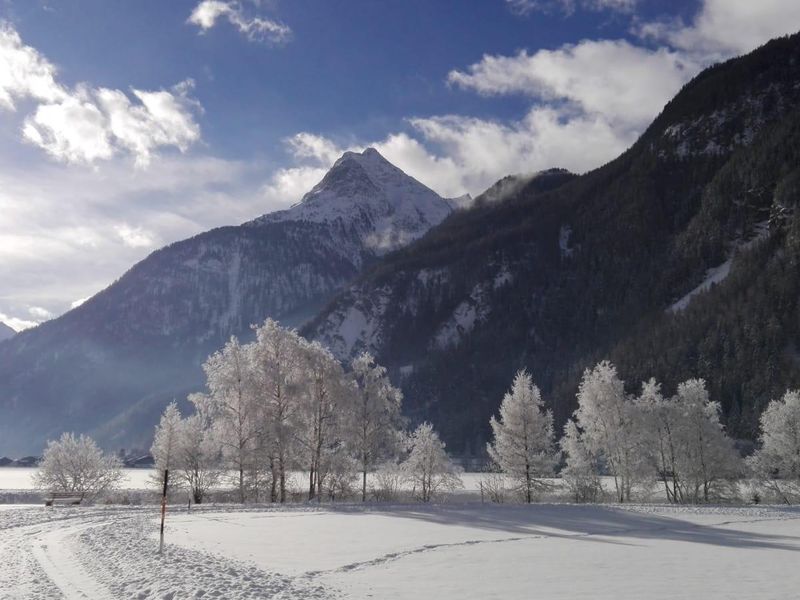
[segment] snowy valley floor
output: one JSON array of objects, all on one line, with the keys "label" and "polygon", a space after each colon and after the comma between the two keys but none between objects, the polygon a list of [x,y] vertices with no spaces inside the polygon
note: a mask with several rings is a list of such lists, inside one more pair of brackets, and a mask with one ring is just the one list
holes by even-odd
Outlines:
[{"label": "snowy valley floor", "polygon": [[584,506],[545,504],[526,507],[472,504],[423,506],[355,506],[234,509],[228,506],[169,510],[166,554],[157,556],[157,511],[154,507],[12,508],[0,512],[0,599],[85,599],[278,598],[477,599],[556,598],[629,599],[722,598],[797,599],[800,588],[800,510],[780,507],[704,508],[653,506]]}]

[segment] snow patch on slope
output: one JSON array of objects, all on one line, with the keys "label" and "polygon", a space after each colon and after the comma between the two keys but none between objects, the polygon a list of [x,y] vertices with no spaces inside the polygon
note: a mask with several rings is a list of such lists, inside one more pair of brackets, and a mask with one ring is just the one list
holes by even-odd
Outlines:
[{"label": "snow patch on slope", "polygon": [[720,265],[708,269],[702,282],[697,286],[677,301],[668,307],[667,312],[677,313],[687,308],[691,301],[698,295],[706,292],[723,281],[729,275],[734,258],[735,253],[749,250],[753,246],[767,237],[769,233],[768,221],[764,221],[755,225],[755,235],[747,241],[739,241],[734,243],[734,248],[729,258]]},{"label": "snow patch on slope", "polygon": [[456,307],[451,315],[437,330],[432,341],[432,346],[439,349],[444,349],[458,345],[462,339],[474,329],[476,324],[486,319],[492,309],[486,298],[487,291],[485,285],[477,285],[472,291],[468,299],[463,301]]}]

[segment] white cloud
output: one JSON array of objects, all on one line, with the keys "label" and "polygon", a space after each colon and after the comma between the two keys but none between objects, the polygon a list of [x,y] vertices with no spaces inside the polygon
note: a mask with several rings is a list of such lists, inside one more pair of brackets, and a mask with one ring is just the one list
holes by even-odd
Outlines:
[{"label": "white cloud", "polygon": [[183,151],[200,138],[200,130],[193,113],[202,109],[189,95],[194,83],[188,79],[169,90],[147,91],[132,89],[134,102],[124,91],[93,87],[83,84],[70,89],[58,83],[54,66],[33,48],[24,44],[16,31],[7,23],[0,27],[0,108],[15,110],[15,100],[30,99],[37,103],[35,110],[23,120],[22,135],[25,140],[41,148],[58,161],[74,163],[88,163],[109,159],[118,154],[127,153],[133,156],[138,166],[147,166],[156,148],[175,147]]},{"label": "white cloud", "polygon": [[505,0],[510,9],[514,12],[520,14],[528,14],[532,12],[550,12],[556,10],[569,14],[574,13],[578,8],[595,11],[608,10],[628,13],[633,11],[638,3],[638,0]]},{"label": "white cloud", "polygon": [[290,28],[284,24],[277,21],[259,16],[247,16],[244,8],[241,2],[234,0],[202,0],[193,10],[187,22],[199,27],[204,32],[214,27],[218,21],[223,18],[235,27],[251,41],[265,41],[275,43],[285,43],[291,38],[292,32]]},{"label": "white cloud", "polygon": [[146,177],[119,158],[92,166],[66,165],[55,163],[19,164],[7,139],[0,137],[0,287],[0,312],[23,320],[32,321],[28,308],[35,305],[58,315],[69,309],[75,299],[88,297],[103,289],[158,246],[186,238],[219,225],[243,222],[285,205],[265,198],[259,191],[265,169],[265,164],[178,155],[165,156],[149,166]]},{"label": "white cloud", "polygon": [[448,80],[451,84],[487,95],[523,94],[547,101],[567,100],[585,114],[598,115],[610,122],[625,126],[641,127],[649,122],[663,106],[698,69],[698,65],[680,53],[664,48],[653,50],[633,45],[623,40],[588,40],[572,45],[566,45],[556,50],[540,50],[532,54],[522,51],[514,56],[484,56],[482,60],[463,71],[454,70],[449,73]]},{"label": "white cloud", "polygon": [[132,227],[126,224],[114,226],[114,230],[125,245],[131,248],[146,248],[153,247],[156,243],[154,235],[150,232],[146,231],[140,227]]},{"label": "white cloud", "polygon": [[46,320],[53,318],[53,313],[43,307],[33,306],[28,309],[29,314],[36,319],[41,321]]},{"label": "white cloud", "polygon": [[704,0],[698,12],[689,25],[679,20],[665,20],[640,24],[635,30],[642,36],[659,42],[666,43],[706,62],[725,59],[738,54],[749,52],[770,39],[795,32],[800,28],[800,2],[793,0]]},{"label": "white cloud", "polygon": [[13,110],[15,106],[15,100],[30,98],[45,102],[56,102],[64,99],[67,95],[66,90],[56,82],[56,68],[34,49],[23,44],[19,35],[10,25],[0,22],[0,107]]}]

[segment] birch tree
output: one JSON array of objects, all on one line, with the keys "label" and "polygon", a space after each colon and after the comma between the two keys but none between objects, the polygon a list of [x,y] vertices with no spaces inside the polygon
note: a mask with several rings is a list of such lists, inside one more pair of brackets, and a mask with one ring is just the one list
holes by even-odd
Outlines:
[{"label": "birch tree", "polygon": [[[233,336],[223,349],[209,357],[203,366],[209,390],[207,408],[220,444],[226,467],[234,472],[240,502],[246,502],[248,479],[257,467],[256,462],[256,448],[259,422],[255,397],[256,387],[253,359],[253,346],[242,344]],[[257,482],[250,482],[252,487]]]},{"label": "birch tree", "polygon": [[367,499],[367,473],[377,465],[389,459],[397,452],[401,438],[402,418],[400,412],[402,401],[402,394],[400,390],[391,385],[385,368],[375,364],[374,358],[370,354],[365,352],[352,361],[352,374],[355,385],[355,399],[353,410],[350,438],[354,455],[358,462],[362,478],[361,494],[363,502]]},{"label": "birch tree", "polygon": [[573,415],[582,433],[581,438],[589,453],[601,457],[614,479],[617,501],[630,501],[633,488],[646,478],[646,468],[636,407],[625,394],[623,381],[618,377],[615,366],[606,360],[585,371],[578,391],[578,408]]},{"label": "birch tree", "polygon": [[557,458],[557,454],[554,442],[553,421],[552,413],[544,408],[540,391],[526,371],[522,370],[516,374],[510,391],[504,395],[499,411],[499,420],[492,416],[489,422],[494,436],[494,441],[487,445],[489,456],[510,479],[515,482],[527,503],[531,503],[536,491],[547,487],[544,478],[552,475]]},{"label": "birch tree", "polygon": [[256,329],[256,342],[253,350],[260,419],[259,435],[261,444],[269,459],[271,474],[271,501],[285,502],[287,478],[292,462],[295,439],[295,414],[298,409],[298,390],[301,373],[301,342],[297,332],[282,328],[275,320],[267,319],[264,324]]},{"label": "birch tree", "polygon": [[304,342],[302,346],[302,378],[300,402],[297,413],[296,425],[296,433],[300,449],[305,456],[303,463],[309,472],[309,484],[308,499],[321,498],[325,479],[335,465],[338,474],[343,463],[339,455],[343,453],[345,444],[343,437],[347,419],[349,414],[347,403],[353,396],[353,388],[346,385],[344,370],[329,351],[316,342]]}]

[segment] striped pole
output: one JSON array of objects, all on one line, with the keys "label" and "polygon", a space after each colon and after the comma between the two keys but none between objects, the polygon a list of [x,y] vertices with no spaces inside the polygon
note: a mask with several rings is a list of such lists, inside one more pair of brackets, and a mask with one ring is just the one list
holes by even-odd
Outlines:
[{"label": "striped pole", "polygon": [[167,491],[169,470],[165,468],[164,474],[163,489],[161,507],[160,541],[159,548],[159,554],[162,554],[163,550],[164,540],[165,518],[167,501]]}]

